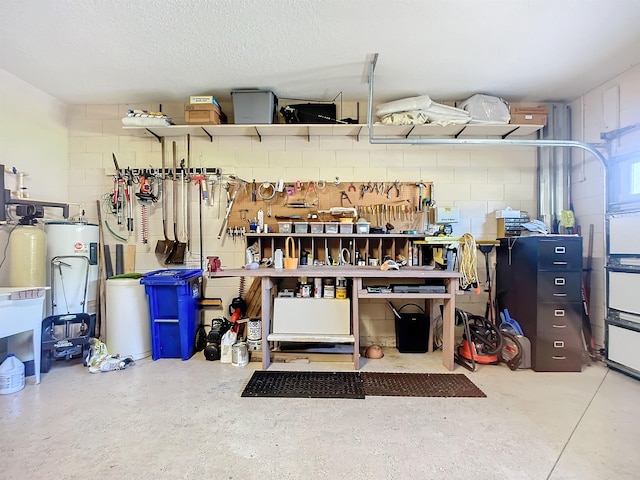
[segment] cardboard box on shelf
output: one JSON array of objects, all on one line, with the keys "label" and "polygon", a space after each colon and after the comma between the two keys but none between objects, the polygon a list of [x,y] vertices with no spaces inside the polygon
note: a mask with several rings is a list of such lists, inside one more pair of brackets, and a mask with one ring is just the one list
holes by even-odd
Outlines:
[{"label": "cardboard box on shelf", "polygon": [[511,105],[510,108],[511,124],[522,124],[543,125],[547,125],[547,116],[548,112],[546,107],[515,106]]},{"label": "cardboard box on shelf", "polygon": [[201,104],[185,104],[185,122],[189,124],[207,124],[218,125],[224,123],[225,117],[220,108],[216,105],[210,103],[208,104],[203,103]]},{"label": "cardboard box on shelf", "polygon": [[527,114],[523,113],[513,114],[512,112],[511,117],[510,124],[535,125],[547,125],[547,115],[535,114]]},{"label": "cardboard box on shelf", "polygon": [[519,114],[524,113],[533,114],[537,114],[548,115],[547,107],[541,107],[519,106],[515,106],[511,105],[510,110],[511,114]]},{"label": "cardboard box on shelf", "polygon": [[215,105],[219,107],[219,104],[217,100],[214,96],[190,96],[190,104],[211,104]]}]

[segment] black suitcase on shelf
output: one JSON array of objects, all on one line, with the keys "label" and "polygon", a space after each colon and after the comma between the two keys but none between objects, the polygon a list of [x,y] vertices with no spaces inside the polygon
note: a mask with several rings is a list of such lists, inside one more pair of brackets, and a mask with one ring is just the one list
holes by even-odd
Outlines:
[{"label": "black suitcase on shelf", "polygon": [[330,104],[309,104],[299,104],[282,107],[280,111],[284,117],[287,124],[336,124],[336,105],[332,103]]}]

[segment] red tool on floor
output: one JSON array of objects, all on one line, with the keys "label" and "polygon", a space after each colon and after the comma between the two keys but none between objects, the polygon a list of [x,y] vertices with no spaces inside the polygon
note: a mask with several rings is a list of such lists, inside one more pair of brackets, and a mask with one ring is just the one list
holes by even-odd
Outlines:
[{"label": "red tool on floor", "polygon": [[477,315],[472,315],[456,308],[456,317],[461,319],[464,327],[463,340],[455,358],[456,362],[471,371],[475,371],[477,364],[497,364],[499,361],[498,353],[502,350],[503,338],[499,329],[485,318]]}]

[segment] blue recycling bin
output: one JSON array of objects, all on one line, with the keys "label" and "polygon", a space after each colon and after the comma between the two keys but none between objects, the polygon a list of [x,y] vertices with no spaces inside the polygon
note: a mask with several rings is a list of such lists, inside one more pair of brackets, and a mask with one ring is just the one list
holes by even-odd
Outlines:
[{"label": "blue recycling bin", "polygon": [[152,359],[156,360],[160,358],[180,358],[187,361],[194,354],[196,332],[199,324],[198,311],[202,270],[174,269],[163,269],[144,274],[139,283],[144,285],[148,301],[151,325]]}]

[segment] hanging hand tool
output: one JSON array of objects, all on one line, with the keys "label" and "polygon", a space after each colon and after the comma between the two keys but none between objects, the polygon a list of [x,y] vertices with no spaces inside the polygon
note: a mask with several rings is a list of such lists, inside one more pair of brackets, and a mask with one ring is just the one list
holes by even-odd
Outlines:
[{"label": "hanging hand tool", "polygon": [[396,197],[399,197],[400,195],[400,186],[398,181],[396,180],[393,185],[390,186],[387,190],[387,197],[388,199],[392,198],[392,197],[391,193],[394,188],[396,191]]},{"label": "hanging hand tool", "polygon": [[257,190],[256,183],[255,179],[253,179],[252,184],[251,197],[251,201],[254,203],[256,203],[257,199]]},{"label": "hanging hand tool", "polygon": [[141,206],[141,242],[146,245],[148,242],[148,210],[147,205],[143,203]]},{"label": "hanging hand tool", "polygon": [[239,182],[239,181],[235,183],[234,188],[233,195],[229,198],[229,186],[230,185],[226,184],[227,195],[228,199],[228,203],[224,219],[218,234],[218,239],[222,239],[222,243],[224,243],[224,235],[226,231],[226,227],[230,216],[235,199],[241,187],[244,182]]},{"label": "hanging hand tool", "polygon": [[192,220],[192,204],[191,199],[192,199],[191,176],[191,145],[190,134],[187,134],[187,153],[186,178],[182,180],[187,182],[186,195],[186,236],[187,252],[191,255]]},{"label": "hanging hand tool", "polygon": [[346,192],[346,191],[343,190],[339,193],[341,193],[341,199],[340,197],[341,206],[344,207],[344,200],[347,200],[349,204],[353,205],[352,200],[351,202],[350,198]]},{"label": "hanging hand tool", "polygon": [[423,195],[423,187],[424,187],[428,186],[422,182],[422,180],[421,180],[415,184],[419,187],[419,188],[418,211],[422,211]]},{"label": "hanging hand tool", "polygon": [[122,220],[123,214],[122,210],[123,206],[122,183],[122,173],[119,167],[116,157],[114,153],[111,154],[113,159],[115,170],[114,181],[113,204],[113,210],[116,215],[117,219],[117,224],[120,225],[123,223]]},{"label": "hanging hand tool", "polygon": [[173,227],[174,239],[173,244],[168,256],[165,260],[165,264],[180,264],[184,263],[184,259],[186,244],[178,240],[177,221],[178,210],[177,189],[176,185],[177,181],[177,146],[175,140],[172,144],[173,168],[173,186],[172,191],[173,197],[172,201],[173,205]]},{"label": "hanging hand tool", "polygon": [[[171,250],[173,243],[167,236],[166,219],[167,215],[166,214],[167,205],[166,198],[166,191],[161,194],[162,224],[164,239],[158,241],[156,245],[155,254],[165,259]],[[163,136],[161,139],[161,157],[162,169],[159,179],[158,177],[159,184],[164,191],[166,177],[165,168],[166,163],[165,156],[165,140]]]},{"label": "hanging hand tool", "polygon": [[125,192],[127,204],[127,229],[130,233],[134,231],[134,227],[133,222],[134,222],[133,215],[133,186],[132,173],[130,169],[127,169],[127,173],[126,188]]}]

